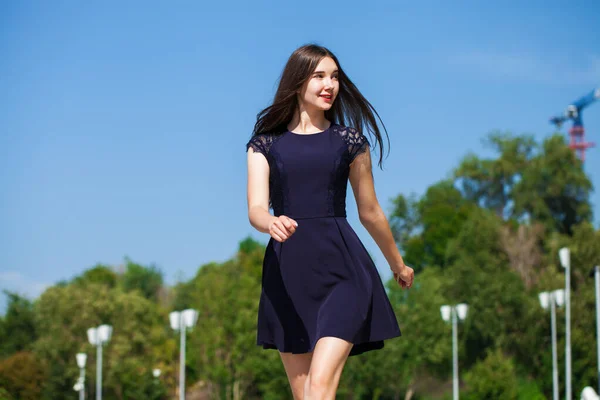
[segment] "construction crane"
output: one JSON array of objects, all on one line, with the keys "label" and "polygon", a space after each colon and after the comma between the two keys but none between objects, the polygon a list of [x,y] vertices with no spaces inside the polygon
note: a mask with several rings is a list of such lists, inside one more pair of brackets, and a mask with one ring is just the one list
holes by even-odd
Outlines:
[{"label": "construction crane", "polygon": [[600,98],[600,88],[597,88],[585,96],[574,102],[568,106],[562,115],[551,118],[550,122],[554,124],[559,129],[566,120],[573,120],[573,125],[569,131],[570,139],[569,147],[577,152],[582,161],[585,161],[585,150],[595,145],[594,143],[585,141],[584,136],[584,129],[582,119],[582,110],[590,105]]}]

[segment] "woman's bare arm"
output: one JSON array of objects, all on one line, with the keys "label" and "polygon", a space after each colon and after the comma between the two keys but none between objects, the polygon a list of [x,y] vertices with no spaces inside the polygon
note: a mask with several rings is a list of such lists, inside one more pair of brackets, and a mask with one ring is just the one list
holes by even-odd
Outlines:
[{"label": "woman's bare arm", "polygon": [[269,213],[269,165],[264,155],[256,152],[251,148],[247,152],[248,176],[247,193],[248,215],[249,220],[252,226],[259,231],[264,233],[268,233],[276,240],[282,242],[291,236],[295,231],[297,224],[294,220],[285,216],[275,217]]},{"label": "woman's bare arm", "polygon": [[415,275],[411,267],[406,266],[393,238],[388,221],[377,199],[374,187],[371,158],[369,149],[363,153],[359,154],[353,161],[350,167],[350,173],[349,177],[357,204],[360,220],[362,224],[373,238],[384,255],[395,277],[399,277],[402,281],[401,286],[409,288],[412,284]]}]

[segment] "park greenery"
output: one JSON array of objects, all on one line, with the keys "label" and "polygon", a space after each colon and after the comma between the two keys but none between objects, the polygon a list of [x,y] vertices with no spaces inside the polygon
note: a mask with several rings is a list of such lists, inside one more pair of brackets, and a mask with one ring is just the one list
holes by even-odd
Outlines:
[{"label": "park greenery", "polygon": [[[551,136],[538,143],[532,136],[493,132],[484,139],[494,155],[488,159],[468,153],[446,179],[431,185],[423,195],[399,194],[392,200],[388,215],[397,244],[416,273],[415,286],[409,291],[401,290],[392,279],[385,284],[402,331],[402,337],[387,341],[384,349],[349,358],[343,373],[338,399],[451,399],[452,382],[451,327],[440,317],[440,305],[464,302],[469,305],[468,317],[458,325],[461,399],[547,399],[552,394],[550,314],[539,306],[538,293],[564,287],[564,271],[559,264],[558,249],[567,245],[571,249],[573,394],[596,382],[596,355],[594,282],[588,272],[600,262],[600,231],[593,226],[589,197],[593,187],[580,162],[559,134]],[[91,398],[95,385],[95,349],[87,342],[86,329],[105,323],[115,326],[111,342],[104,348],[103,389],[105,399],[169,399],[177,397],[179,340],[168,324],[168,312],[192,307],[200,312],[196,327],[188,333],[186,367],[188,399],[292,399],[277,351],[265,351],[254,344],[264,245],[252,238],[241,239],[234,257],[224,262],[201,265],[193,278],[168,287],[159,268],[153,265],[145,266],[126,258],[123,266],[97,265],[71,280],[59,282],[33,300],[7,291],[8,308],[0,320],[0,399],[75,399],[73,388],[79,373],[74,354],[88,353],[86,391]],[[564,377],[564,309],[557,309],[559,372]],[[152,368],[161,368],[160,378],[153,378]]]}]

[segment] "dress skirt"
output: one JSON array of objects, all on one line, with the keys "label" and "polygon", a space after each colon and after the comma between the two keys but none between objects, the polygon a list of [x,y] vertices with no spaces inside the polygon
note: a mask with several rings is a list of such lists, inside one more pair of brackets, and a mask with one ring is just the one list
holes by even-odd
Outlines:
[{"label": "dress skirt", "polygon": [[266,249],[263,265],[262,286],[258,316],[257,343],[267,349],[277,349],[282,352],[297,353],[312,352],[319,338],[331,336],[343,339],[354,344],[350,355],[356,355],[370,350],[381,349],[384,345],[383,341],[401,335],[396,318],[376,268],[367,251],[345,217],[333,217],[296,218],[299,225],[294,233],[287,241],[280,243],[271,238]]}]

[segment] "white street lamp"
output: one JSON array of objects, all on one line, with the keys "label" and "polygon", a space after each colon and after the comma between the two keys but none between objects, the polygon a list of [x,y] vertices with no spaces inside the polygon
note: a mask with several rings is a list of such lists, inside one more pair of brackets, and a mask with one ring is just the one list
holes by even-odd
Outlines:
[{"label": "white street lamp", "polygon": [[592,387],[588,386],[583,389],[583,390],[581,394],[581,400],[600,400],[600,397],[595,391]]},{"label": "white street lamp", "polygon": [[193,309],[187,309],[181,312],[177,311],[171,312],[169,315],[170,322],[172,329],[180,331],[180,386],[179,390],[180,394],[180,400],[185,400],[185,337],[186,339],[185,333],[188,328],[193,328],[197,322],[198,312]]},{"label": "white street lamp", "polygon": [[102,400],[102,346],[110,341],[112,334],[112,326],[104,324],[94,328],[87,329],[87,333],[89,342],[97,348],[97,361],[96,394],[96,400]]},{"label": "white street lamp", "polygon": [[558,377],[557,354],[556,324],[556,305],[561,306],[564,304],[565,296],[564,290],[560,289],[552,292],[543,292],[539,294],[539,298],[542,308],[547,309],[550,307],[551,313],[551,333],[552,353],[553,399],[558,400],[559,396]]},{"label": "white street lamp", "polygon": [[446,305],[441,306],[440,311],[441,311],[442,319],[447,322],[452,321],[452,335],[453,357],[453,399],[458,400],[459,398],[458,360],[457,327],[458,319],[463,320],[467,317],[468,305],[463,303],[454,306]]},{"label": "white street lamp", "polygon": [[565,268],[565,299],[566,309],[565,316],[566,320],[565,347],[565,383],[566,399],[568,400],[572,399],[571,370],[571,317],[570,300],[571,296],[570,283],[570,274],[571,270],[570,255],[570,249],[564,247],[559,250],[559,257],[562,267]]},{"label": "white street lamp", "polygon": [[600,265],[596,265],[592,270],[590,275],[593,275],[595,279],[595,289],[596,311],[597,351],[597,378],[598,390],[600,393]]},{"label": "white street lamp", "polygon": [[77,353],[76,358],[77,364],[80,369],[80,375],[73,389],[79,392],[79,400],[84,400],[85,396],[85,366],[87,358],[87,353]]},{"label": "white street lamp", "polygon": [[74,390],[80,393],[80,399],[82,399],[81,394],[81,393],[83,390],[83,385],[80,380],[79,377],[73,387],[73,391]]}]

